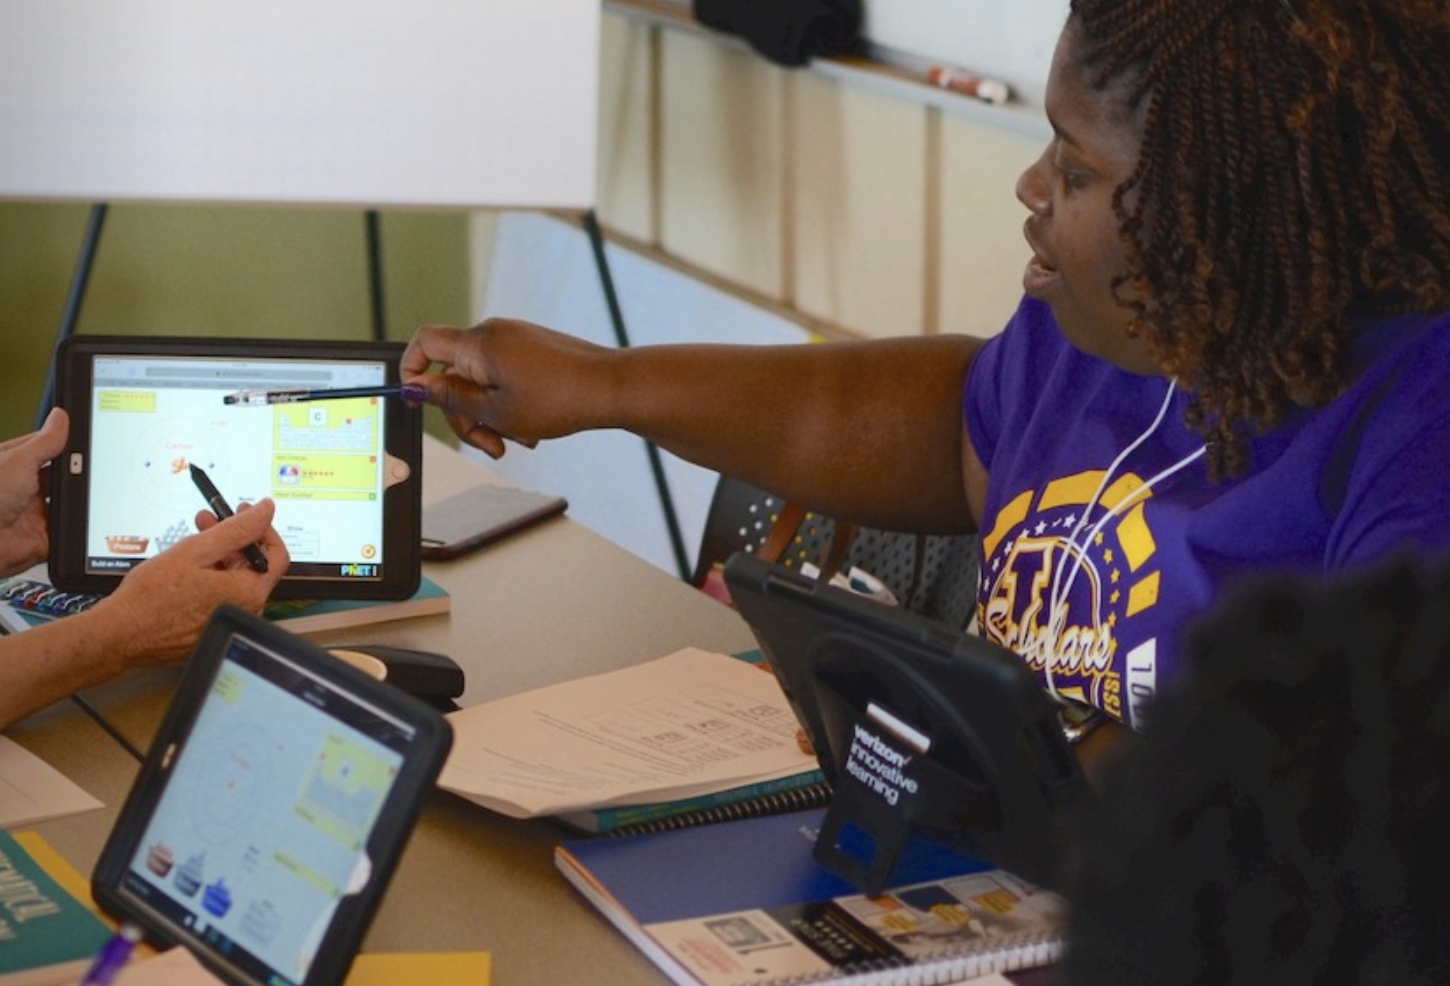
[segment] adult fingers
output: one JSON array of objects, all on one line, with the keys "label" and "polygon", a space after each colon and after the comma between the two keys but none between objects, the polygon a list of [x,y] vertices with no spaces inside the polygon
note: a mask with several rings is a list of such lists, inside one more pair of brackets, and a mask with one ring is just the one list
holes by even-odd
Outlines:
[{"label": "adult fingers", "polygon": [[[268,524],[263,527],[255,542],[241,540],[235,549],[223,550],[221,560],[234,568],[250,567],[245,561],[231,556],[249,543],[257,543],[261,546],[268,560],[268,572],[280,577],[290,565],[290,554],[284,542],[269,520]],[[215,528],[222,522],[211,512],[204,509],[198,511],[195,517],[195,523],[199,532],[206,532]],[[264,504],[275,517],[275,502],[268,499],[255,506],[250,503],[243,503],[238,507],[237,518],[247,515]],[[203,553],[198,553],[198,562],[214,553],[208,549]],[[259,518],[252,517],[253,522]]]},{"label": "adult fingers", "polygon": [[[268,524],[264,529],[260,543],[269,561],[269,572],[278,578],[283,574],[290,565],[290,553],[279,533],[269,519]],[[242,504],[238,512],[245,513],[253,509],[253,504]],[[264,501],[271,510],[275,518],[275,502],[269,499]]]},{"label": "adult fingers", "polygon": [[67,412],[59,407],[53,407],[38,430],[0,443],[0,453],[12,452],[33,471],[37,470],[64,450],[69,428],[69,417]]},{"label": "adult fingers", "polygon": [[252,505],[245,505],[238,513],[224,521],[207,523],[199,513],[197,519],[198,527],[207,526],[201,533],[183,541],[178,547],[185,547],[192,553],[199,564],[210,566],[227,559],[250,544],[263,544],[268,550],[271,546],[267,539],[275,512],[275,504],[269,498]]},{"label": "adult fingers", "polygon": [[480,421],[472,414],[460,413],[444,409],[444,416],[450,427],[460,439],[471,446],[479,449],[494,459],[499,459],[504,455],[506,448],[503,436]]},{"label": "adult fingers", "polygon": [[465,330],[453,326],[435,325],[425,325],[416,330],[405,350],[400,362],[400,374],[405,380],[427,373],[434,364],[450,365],[454,362]]}]

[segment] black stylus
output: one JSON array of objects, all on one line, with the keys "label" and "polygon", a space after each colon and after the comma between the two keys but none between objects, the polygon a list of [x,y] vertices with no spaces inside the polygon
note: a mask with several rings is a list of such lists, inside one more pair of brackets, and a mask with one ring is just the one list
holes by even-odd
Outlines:
[{"label": "black stylus", "polygon": [[[208,505],[220,520],[233,516],[233,511],[202,468],[193,463],[189,465],[192,480],[205,498]],[[268,571],[268,561],[257,544],[247,544],[243,550],[252,568],[261,574]]]}]

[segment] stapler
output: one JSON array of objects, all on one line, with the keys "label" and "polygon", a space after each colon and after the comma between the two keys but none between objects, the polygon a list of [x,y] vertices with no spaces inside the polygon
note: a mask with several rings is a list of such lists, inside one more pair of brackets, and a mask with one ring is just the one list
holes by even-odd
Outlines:
[{"label": "stapler", "polygon": [[348,644],[330,648],[333,655],[374,678],[390,683],[444,711],[450,711],[459,708],[455,700],[464,691],[464,675],[462,669],[450,658],[444,655],[420,650],[373,644]]}]

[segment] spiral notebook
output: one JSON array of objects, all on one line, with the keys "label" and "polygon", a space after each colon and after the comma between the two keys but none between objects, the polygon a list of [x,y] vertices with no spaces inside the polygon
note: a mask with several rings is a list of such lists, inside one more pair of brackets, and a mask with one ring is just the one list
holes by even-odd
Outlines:
[{"label": "spiral notebook", "polygon": [[650,834],[566,841],[555,848],[555,861],[563,876],[610,922],[680,986],[771,986],[812,983],[928,986],[1049,964],[1060,956],[1066,920],[1062,898],[970,856],[918,837],[907,844],[892,890],[870,899],[813,861],[812,848],[825,812],[813,810]]},{"label": "spiral notebook", "polygon": [[577,831],[590,834],[626,835],[663,831],[827,806],[831,796],[831,787],[820,770],[808,770],[795,775],[746,785],[711,794],[671,801],[593,809],[556,815],[556,820]]}]

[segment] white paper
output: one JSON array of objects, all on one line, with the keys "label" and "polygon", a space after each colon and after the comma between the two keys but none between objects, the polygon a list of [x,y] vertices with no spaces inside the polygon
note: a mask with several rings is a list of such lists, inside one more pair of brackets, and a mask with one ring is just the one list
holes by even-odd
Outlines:
[{"label": "white paper", "polygon": [[454,744],[438,785],[507,816],[525,818],[610,806],[674,800],[797,774],[817,765],[796,743],[797,722],[775,678],[757,666],[729,656],[690,648],[657,660],[607,674],[580,679],[452,713]]},{"label": "white paper", "polygon": [[6,737],[0,735],[0,827],[11,828],[38,823],[50,819],[102,807],[102,803],[47,763]]}]

